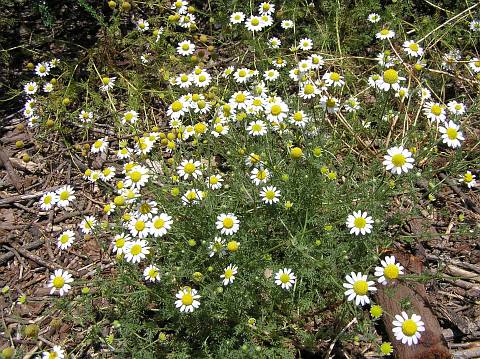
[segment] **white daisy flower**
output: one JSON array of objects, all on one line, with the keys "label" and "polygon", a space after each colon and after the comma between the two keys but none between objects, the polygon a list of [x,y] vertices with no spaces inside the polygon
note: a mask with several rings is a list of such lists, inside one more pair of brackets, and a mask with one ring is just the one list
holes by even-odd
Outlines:
[{"label": "white daisy flower", "polygon": [[273,69],[272,69],[265,71],[263,78],[264,76],[265,81],[270,81],[268,82],[274,81],[279,78],[280,74],[277,70]]},{"label": "white daisy flower", "polygon": [[345,292],[345,296],[347,296],[347,300],[350,301],[355,300],[355,305],[362,305],[369,304],[370,300],[368,296],[368,292],[372,292],[377,290],[374,285],[374,281],[368,281],[368,277],[360,272],[356,273],[352,272],[350,275],[346,275],[346,279],[347,283],[343,283],[343,286],[348,289]]},{"label": "white daisy flower", "polygon": [[67,207],[70,203],[76,199],[75,194],[74,196],[75,190],[70,185],[66,185],[56,190],[57,198],[57,205],[62,208]]},{"label": "white daisy flower", "polygon": [[104,153],[107,151],[109,143],[108,144],[108,139],[109,138],[105,137],[96,140],[91,147],[91,152],[94,153]]},{"label": "white daisy flower", "polygon": [[308,123],[310,120],[310,118],[306,115],[304,111],[300,110],[293,113],[290,117],[290,123],[300,128],[304,128]]},{"label": "white daisy flower", "polygon": [[201,298],[201,296],[197,294],[197,290],[186,287],[179,291],[176,295],[177,300],[175,302],[175,306],[180,309],[180,312],[192,312],[200,306],[200,302],[197,300]]},{"label": "white daisy flower", "polygon": [[126,243],[126,247],[124,251],[125,256],[125,260],[128,262],[135,263],[139,262],[145,258],[150,252],[147,240],[134,240]]},{"label": "white daisy flower", "polygon": [[381,31],[376,34],[376,38],[383,40],[395,38],[395,32],[387,28],[383,28]]},{"label": "white daisy flower", "polygon": [[318,88],[314,83],[308,82],[306,83],[300,87],[298,96],[303,99],[310,99],[315,97],[315,96],[320,94],[320,90]]},{"label": "white daisy flower", "polygon": [[196,86],[201,87],[205,87],[209,85],[211,81],[211,75],[207,72],[203,70],[198,73],[199,74],[194,74],[193,81]]},{"label": "white daisy flower", "polygon": [[128,188],[130,187],[133,189],[139,189],[143,187],[148,181],[150,176],[149,174],[149,170],[145,167],[138,165],[136,165],[127,172],[125,181],[124,182],[124,186]]},{"label": "white daisy flower", "polygon": [[183,102],[179,100],[175,100],[169,107],[167,111],[167,116],[171,117],[173,119],[178,119],[184,115],[189,110],[187,105]]},{"label": "white daisy flower", "polygon": [[235,265],[230,264],[224,269],[224,273],[220,276],[223,282],[223,285],[226,286],[229,284],[232,284],[238,271],[238,267]]},{"label": "white daisy flower", "polygon": [[400,82],[406,80],[406,78],[404,77],[399,76],[398,72],[396,70],[392,69],[386,69],[388,70],[384,71],[382,79],[379,82],[379,86],[382,90],[387,91],[391,89],[398,91],[400,88]]},{"label": "white daisy flower", "polygon": [[231,14],[230,18],[230,22],[233,24],[238,24],[242,23],[245,19],[245,14],[242,12],[235,12]]},{"label": "white daisy flower", "polygon": [[46,211],[51,209],[57,202],[59,198],[58,199],[58,195],[54,192],[48,192],[44,194],[43,194],[39,201],[41,209]]},{"label": "white daisy flower", "polygon": [[112,243],[113,245],[112,251],[118,255],[126,253],[127,245],[131,240],[130,236],[124,233],[120,233],[122,234],[117,234],[113,239]]},{"label": "white daisy flower", "polygon": [[423,112],[427,118],[431,121],[436,121],[441,122],[445,121],[447,117],[445,112],[445,108],[446,107],[441,104],[434,102],[429,101],[431,102],[426,102],[424,106],[423,107]]},{"label": "white daisy flower", "polygon": [[48,82],[49,83],[45,83],[43,87],[43,91],[46,93],[49,93],[53,91],[54,87],[52,83]]},{"label": "white daisy flower", "polygon": [[337,98],[329,96],[322,96],[320,99],[320,103],[321,107],[329,113],[334,113],[338,112],[339,108],[339,102]]},{"label": "white daisy flower", "polygon": [[298,46],[301,50],[307,51],[312,49],[313,47],[313,41],[309,38],[304,38],[300,40]]},{"label": "white daisy flower", "polygon": [[234,72],[233,76],[237,83],[246,83],[251,76],[251,72],[249,69],[245,68],[239,68]]},{"label": "white daisy flower", "polygon": [[396,262],[396,258],[393,256],[386,256],[384,260],[381,260],[381,267],[375,267],[375,271],[374,275],[378,278],[378,282],[384,285],[388,284],[390,282],[397,280],[399,276],[404,274],[404,267],[400,263]]},{"label": "white daisy flower", "polygon": [[216,174],[209,176],[206,180],[206,184],[209,189],[216,190],[221,188],[222,186],[222,182],[224,181],[221,175],[217,174]]},{"label": "white daisy flower", "polygon": [[148,224],[150,234],[155,237],[160,237],[164,236],[171,227],[171,226],[173,222],[172,217],[168,215],[165,213],[161,213],[160,215],[156,216],[154,216]]},{"label": "white daisy flower", "polygon": [[150,221],[146,220],[140,218],[132,217],[128,223],[127,226],[130,232],[133,237],[144,238],[148,237],[150,233]]},{"label": "white daisy flower", "polygon": [[265,114],[270,122],[281,122],[287,118],[288,116],[289,109],[287,104],[280,99],[279,98],[275,98],[273,102],[268,102],[265,106]]},{"label": "white daisy flower", "polygon": [[425,331],[425,323],[421,320],[421,316],[414,314],[410,317],[408,316],[406,312],[402,312],[401,315],[395,315],[395,320],[392,322],[393,326],[392,330],[394,334],[396,339],[409,346],[413,344],[417,344],[422,335],[419,333]]},{"label": "white daisy flower", "polygon": [[24,85],[24,92],[28,95],[32,95],[36,93],[38,89],[38,85],[34,82],[28,82],[28,83]]},{"label": "white daisy flower", "polygon": [[62,250],[68,249],[73,243],[75,239],[75,233],[71,230],[66,230],[59,235],[57,241],[57,246]]},{"label": "white daisy flower", "polygon": [[474,57],[469,61],[468,65],[472,70],[473,72],[478,73],[480,72],[480,59],[476,57]]},{"label": "white daisy flower", "polygon": [[160,280],[160,276],[159,269],[157,266],[153,265],[148,265],[144,270],[143,274],[146,281],[155,282],[159,282]]},{"label": "white daisy flower", "polygon": [[202,176],[202,173],[200,169],[201,163],[200,161],[195,161],[192,159],[188,160],[183,160],[177,168],[177,172],[179,176],[186,180],[191,176],[195,179],[196,179],[200,176]]},{"label": "white daisy flower", "polygon": [[271,15],[275,10],[275,5],[269,2],[262,2],[259,6],[259,12],[264,15]]},{"label": "white daisy flower", "polygon": [[95,217],[93,216],[85,216],[83,220],[79,223],[80,230],[85,234],[88,234],[92,232],[97,223],[97,221]]},{"label": "white daisy flower", "polygon": [[322,78],[325,82],[326,86],[330,87],[331,86],[338,87],[342,87],[345,83],[343,76],[336,72],[328,72],[324,74]]},{"label": "white daisy flower", "polygon": [[223,213],[217,216],[216,224],[216,228],[220,230],[222,235],[232,235],[236,233],[239,229],[239,224],[240,222],[236,216],[232,213],[229,213],[225,214]]},{"label": "white daisy flower", "polygon": [[111,90],[114,86],[115,80],[116,82],[116,77],[104,77],[101,79],[102,85],[100,86],[100,90],[104,92]]},{"label": "white daisy flower", "polygon": [[148,30],[149,30],[149,23],[146,21],[142,19],[139,19],[136,23],[137,30],[142,31],[140,32],[144,32]]},{"label": "white daisy flower", "polygon": [[469,25],[470,30],[471,30],[475,32],[476,32],[480,31],[480,21],[475,19],[476,20],[472,20]]},{"label": "white daisy flower", "polygon": [[224,255],[226,253],[225,248],[225,240],[219,237],[215,237],[213,241],[209,244],[209,257],[213,257],[216,253],[220,256]]},{"label": "white daisy flower", "polygon": [[313,69],[318,69],[324,66],[324,60],[322,56],[317,54],[312,54],[309,58],[311,65]]},{"label": "white daisy flower", "polygon": [[183,205],[193,205],[197,204],[202,200],[204,196],[203,192],[197,189],[193,188],[188,190],[187,190],[183,196],[182,197],[182,201]]},{"label": "white daisy flower", "polygon": [[56,345],[54,345],[51,351],[46,351],[42,352],[42,359],[64,359],[65,357],[65,352],[60,346]]},{"label": "white daisy flower", "polygon": [[138,120],[138,114],[137,112],[133,110],[129,110],[124,113],[122,119],[122,124],[128,124],[126,123],[132,124],[136,123]]},{"label": "white daisy flower", "polygon": [[195,46],[192,42],[188,40],[184,40],[184,41],[178,43],[177,49],[177,53],[183,56],[187,56],[193,54],[193,53],[195,50]]},{"label": "white daisy flower", "polygon": [[369,22],[374,23],[378,23],[381,19],[380,15],[379,15],[376,13],[370,13],[367,18]]},{"label": "white daisy flower", "polygon": [[363,235],[371,233],[373,220],[372,217],[368,216],[366,212],[358,211],[348,216],[346,222],[347,227],[350,228],[350,234]]},{"label": "white daisy flower", "polygon": [[288,20],[283,20],[281,23],[281,27],[286,30],[289,29],[293,28],[294,26],[294,24],[292,20],[290,20],[286,19]]},{"label": "white daisy flower", "polygon": [[256,120],[258,121],[251,121],[247,127],[246,130],[247,130],[249,135],[256,136],[262,136],[266,134],[267,132],[267,127],[265,122],[261,120]]},{"label": "white daisy flower", "polygon": [[453,101],[448,102],[447,107],[450,112],[455,115],[463,115],[466,111],[466,107],[464,104],[453,100]]},{"label": "white daisy flower", "polygon": [[292,269],[287,268],[283,268],[278,271],[275,275],[275,284],[279,285],[283,289],[289,290],[296,282],[296,277],[294,273],[293,274]]},{"label": "white daisy flower", "polygon": [[387,150],[387,155],[384,156],[383,166],[386,166],[386,170],[398,175],[402,173],[402,172],[406,173],[413,168],[414,159],[412,157],[412,153],[408,150],[403,148],[403,145],[398,147],[393,147]]},{"label": "white daisy flower", "polygon": [[252,32],[259,31],[264,27],[264,22],[261,16],[255,16],[251,15],[246,21],[245,24],[247,29]]},{"label": "white daisy flower", "polygon": [[461,146],[461,141],[465,140],[464,139],[463,133],[458,130],[461,128],[452,121],[449,121],[445,126],[441,126],[440,125],[439,130],[442,135],[443,143],[447,144],[449,147],[456,148]]},{"label": "white daisy flower", "polygon": [[418,43],[413,40],[408,40],[403,43],[403,47],[405,52],[410,56],[415,57],[419,57],[423,56],[424,51],[423,48],[418,45]]},{"label": "white daisy flower", "polygon": [[50,70],[50,66],[49,63],[43,62],[42,63],[38,63],[35,68],[35,74],[40,77],[45,77],[49,74]]},{"label": "white daisy flower", "polygon": [[278,202],[280,196],[280,192],[276,187],[272,186],[267,186],[263,187],[260,193],[260,196],[262,200],[265,204],[274,204]]},{"label": "white daisy flower", "polygon": [[73,281],[71,274],[67,271],[62,270],[64,269],[58,269],[50,276],[50,280],[47,286],[51,288],[50,294],[54,294],[58,290],[61,297],[68,292],[71,288],[70,282],[71,284]]},{"label": "white daisy flower", "polygon": [[472,174],[471,171],[467,171],[461,178],[460,176],[459,182],[464,183],[466,184],[468,188],[472,188],[476,186],[476,175]]}]

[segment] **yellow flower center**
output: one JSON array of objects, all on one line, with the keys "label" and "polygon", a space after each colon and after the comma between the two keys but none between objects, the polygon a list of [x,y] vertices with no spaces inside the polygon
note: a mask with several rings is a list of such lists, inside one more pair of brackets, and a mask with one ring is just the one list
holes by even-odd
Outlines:
[{"label": "yellow flower center", "polygon": [[406,161],[406,157],[402,154],[399,153],[392,156],[392,164],[396,167],[401,167],[405,165]]},{"label": "yellow flower center", "polygon": [[353,289],[356,294],[362,296],[367,294],[368,290],[368,283],[364,280],[357,280],[353,285]]},{"label": "yellow flower center", "polygon": [[39,72],[44,73],[46,71],[46,67],[42,65],[39,67]]},{"label": "yellow flower center", "polygon": [[176,101],[171,105],[172,111],[176,112],[180,111],[183,107],[183,105],[180,101]]},{"label": "yellow flower center", "polygon": [[189,192],[186,196],[186,198],[190,201],[192,201],[196,199],[197,197],[196,193],[193,191]]},{"label": "yellow flower center", "polygon": [[336,73],[337,72],[333,72],[330,74],[330,78],[332,81],[336,81],[335,82],[340,80],[340,74]]},{"label": "yellow flower center", "polygon": [[53,280],[53,286],[58,289],[60,289],[64,286],[65,282],[64,278],[61,276],[56,276]]},{"label": "yellow flower center", "polygon": [[282,111],[281,106],[279,105],[273,105],[271,109],[271,114],[275,116],[279,115]]},{"label": "yellow flower center", "polygon": [[388,264],[384,269],[384,276],[388,279],[393,280],[398,278],[399,274],[399,269],[397,265],[393,264]]},{"label": "yellow flower center", "polygon": [[154,225],[155,229],[160,229],[164,227],[165,223],[165,221],[163,219],[159,218],[154,222]]},{"label": "yellow flower center", "polygon": [[389,69],[384,72],[383,77],[384,81],[389,84],[393,84],[398,82],[398,73],[396,70],[392,69]]},{"label": "yellow flower center", "polygon": [[48,359],[57,359],[58,357],[58,356],[57,352],[53,351],[51,352],[49,352],[48,357]]},{"label": "yellow flower center", "polygon": [[145,228],[145,222],[144,222],[140,220],[136,222],[134,227],[135,227],[136,230],[140,232],[144,230]]},{"label": "yellow flower center", "polygon": [[192,163],[188,162],[190,163],[187,163],[184,167],[184,172],[189,173],[187,174],[191,174],[196,170],[196,166]]},{"label": "yellow flower center", "polygon": [[45,205],[46,203],[47,205],[51,203],[52,199],[53,198],[49,195],[45,197],[43,201]]},{"label": "yellow flower center", "polygon": [[236,102],[241,103],[245,102],[246,98],[247,97],[243,94],[241,92],[239,95],[238,93],[235,99],[236,99]]},{"label": "yellow flower center", "polygon": [[182,297],[182,304],[186,306],[188,306],[192,305],[193,301],[193,297],[191,293],[185,293]]},{"label": "yellow flower center", "polygon": [[181,77],[181,81],[183,82],[187,82],[188,80],[188,76],[185,74],[184,73]]},{"label": "yellow flower center", "polygon": [[474,63],[476,67],[480,67],[480,61],[477,61]]},{"label": "yellow flower center", "polygon": [[361,229],[365,227],[367,223],[365,218],[361,217],[356,217],[354,221],[354,226],[357,228]]},{"label": "yellow flower center", "polygon": [[206,76],[205,75],[201,75],[200,77],[199,75],[199,81],[202,82],[206,81]]},{"label": "yellow flower center", "polygon": [[314,92],[314,86],[312,84],[308,84],[306,85],[305,85],[304,89],[304,93],[308,95],[313,94]]},{"label": "yellow flower center", "polygon": [[233,275],[233,270],[229,268],[227,270],[226,268],[224,275],[226,279],[230,279]]},{"label": "yellow flower center", "polygon": [[127,113],[125,116],[125,120],[127,121],[131,121],[133,118],[134,117],[132,113]]},{"label": "yellow flower center", "polygon": [[108,85],[110,82],[110,78],[106,77],[104,77],[102,78],[102,82],[104,85]]},{"label": "yellow flower center", "polygon": [[239,243],[235,241],[230,241],[229,243],[228,241],[227,247],[228,251],[233,252],[237,251],[239,247]]},{"label": "yellow flower center", "polygon": [[223,224],[224,228],[229,229],[231,229],[234,225],[234,220],[232,218],[228,217],[223,220]]},{"label": "yellow flower center", "polygon": [[464,181],[467,183],[469,183],[473,181],[473,174],[470,173],[466,173],[464,176]]},{"label": "yellow flower center", "polygon": [[251,24],[255,26],[259,25],[259,21],[260,22],[257,18],[253,18],[252,20],[251,18]]},{"label": "yellow flower center", "polygon": [[148,203],[142,203],[139,209],[139,212],[142,214],[146,214],[150,213],[150,212],[152,208],[151,207]]},{"label": "yellow flower center", "polygon": [[260,99],[256,99],[253,101],[253,105],[256,106],[260,106],[262,105],[262,101]]},{"label": "yellow flower center", "polygon": [[245,77],[247,74],[245,70],[240,70],[238,74],[240,77]]},{"label": "yellow flower center", "polygon": [[388,35],[389,34],[389,30],[387,29],[382,29],[380,32],[381,35],[384,36]]},{"label": "yellow flower center", "polygon": [[414,320],[410,319],[406,319],[402,324],[402,331],[405,336],[413,336],[417,331],[417,325]]},{"label": "yellow flower center", "polygon": [[456,129],[452,128],[448,128],[447,131],[447,135],[450,140],[455,140],[457,137],[458,133]]},{"label": "yellow flower center", "polygon": [[301,112],[296,112],[295,114],[294,112],[293,119],[298,122],[299,122],[303,120],[303,116]]},{"label": "yellow flower center", "polygon": [[279,278],[282,283],[285,284],[290,282],[290,276],[286,273],[284,273],[280,275],[280,278]]},{"label": "yellow flower center", "polygon": [[135,244],[131,247],[130,252],[131,254],[135,256],[140,254],[142,252],[142,248],[141,245],[137,244]]},{"label": "yellow flower center", "polygon": [[69,240],[69,236],[67,234],[63,234],[60,238],[60,242],[63,244],[66,244]]},{"label": "yellow flower center", "polygon": [[125,240],[124,238],[120,238],[115,241],[115,246],[118,248],[123,248],[125,244]]},{"label": "yellow flower center", "polygon": [[69,192],[67,191],[62,191],[59,196],[60,200],[64,200],[62,201],[68,200],[69,196]]},{"label": "yellow flower center", "polygon": [[142,176],[142,174],[138,171],[133,171],[132,173],[131,171],[129,177],[131,178],[132,182],[136,182],[135,183],[139,182]]},{"label": "yellow flower center", "polygon": [[431,113],[435,115],[436,116],[437,116],[441,115],[442,111],[442,109],[439,105],[435,104],[433,105],[432,105],[431,109]]},{"label": "yellow flower center", "polygon": [[194,129],[195,133],[200,134],[204,133],[206,130],[206,125],[204,123],[200,122],[200,123],[195,124]]},{"label": "yellow flower center", "polygon": [[181,46],[182,50],[186,51],[190,48],[189,44],[184,44]]},{"label": "yellow flower center", "polygon": [[336,103],[335,99],[331,98],[328,98],[326,102],[326,106],[329,108],[331,108],[335,107]]},{"label": "yellow flower center", "polygon": [[224,128],[223,125],[219,124],[218,123],[215,127],[215,131],[219,133],[221,133],[222,132]]},{"label": "yellow flower center", "polygon": [[218,178],[214,176],[211,176],[209,180],[209,183],[213,185],[217,184],[218,182]]},{"label": "yellow flower center", "polygon": [[154,268],[151,268],[148,273],[148,276],[151,278],[156,278],[158,275],[158,270]]},{"label": "yellow flower center", "polygon": [[252,164],[256,164],[256,163],[260,162],[261,159],[259,155],[255,154],[251,154],[249,157]]},{"label": "yellow flower center", "polygon": [[269,200],[273,200],[275,197],[275,192],[271,190],[269,190],[265,192],[265,197]]},{"label": "yellow flower center", "polygon": [[262,126],[259,124],[255,123],[252,127],[253,132],[260,132],[262,130]]},{"label": "yellow flower center", "polygon": [[413,43],[409,45],[409,47],[412,51],[416,52],[420,49],[419,48],[418,44],[414,43]]}]

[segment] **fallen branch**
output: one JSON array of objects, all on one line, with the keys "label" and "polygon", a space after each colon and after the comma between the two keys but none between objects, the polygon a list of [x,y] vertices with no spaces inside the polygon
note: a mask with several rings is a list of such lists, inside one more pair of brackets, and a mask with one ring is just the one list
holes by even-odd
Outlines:
[{"label": "fallen branch", "polygon": [[23,184],[21,180],[18,176],[13,167],[9,159],[9,157],[2,146],[0,144],[0,163],[3,164],[4,168],[5,168],[10,179],[12,185],[16,188],[17,192],[22,193],[23,191]]}]

